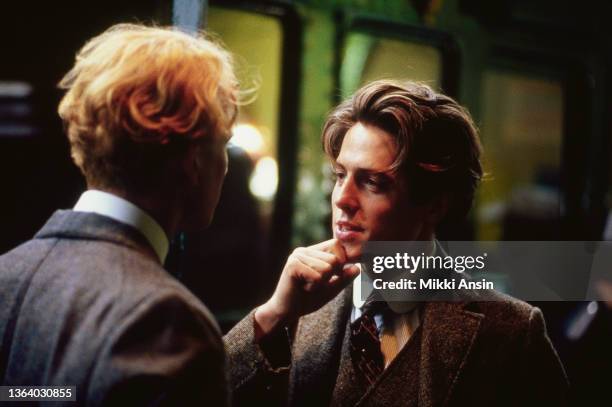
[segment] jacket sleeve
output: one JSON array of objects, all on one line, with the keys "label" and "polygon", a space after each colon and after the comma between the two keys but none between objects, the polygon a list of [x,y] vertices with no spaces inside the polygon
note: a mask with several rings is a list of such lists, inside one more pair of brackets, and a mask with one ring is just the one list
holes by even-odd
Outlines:
[{"label": "jacket sleeve", "polygon": [[224,339],[229,361],[230,384],[233,391],[233,405],[238,406],[267,405],[285,405],[287,401],[287,394],[290,366],[290,338],[284,330],[267,339],[265,343],[257,343],[255,339],[255,331],[254,310],[228,332]]},{"label": "jacket sleeve", "polygon": [[540,309],[533,307],[529,319],[529,327],[525,342],[525,349],[521,357],[521,371],[523,372],[525,381],[523,387],[526,391],[517,391],[524,399],[518,404],[530,406],[568,406],[569,390],[569,382],[561,362],[547,334],[543,316]]},{"label": "jacket sleeve", "polygon": [[227,384],[225,355],[220,333],[215,323],[199,308],[191,305],[179,295],[171,294],[160,298],[143,300],[135,309],[106,339],[92,371],[87,392],[87,405],[105,405],[160,406],[193,405],[224,406],[229,405],[229,393]]}]

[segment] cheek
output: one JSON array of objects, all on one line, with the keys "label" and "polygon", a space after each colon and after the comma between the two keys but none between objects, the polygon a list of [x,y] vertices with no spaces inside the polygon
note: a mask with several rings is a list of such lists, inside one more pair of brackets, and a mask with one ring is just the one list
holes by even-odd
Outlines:
[{"label": "cheek", "polygon": [[335,183],[332,192],[330,201],[332,216],[334,220],[338,215],[339,215],[341,211],[336,204],[339,191]]},{"label": "cheek", "polygon": [[420,238],[425,222],[425,214],[422,208],[407,206],[402,211],[398,211],[394,217],[394,221],[392,225],[394,238],[393,240],[399,240],[412,241]]},{"label": "cheek", "polygon": [[387,231],[396,227],[397,225],[397,212],[394,208],[387,205],[376,207],[372,214],[373,216],[372,221],[374,228],[372,229],[382,232]]},{"label": "cheek", "polygon": [[215,151],[209,151],[203,163],[202,171],[203,175],[206,179],[206,184],[208,182],[207,193],[216,192],[214,191],[219,190],[228,171],[228,157],[225,148],[219,147],[215,147]]},{"label": "cheek", "polygon": [[399,237],[407,226],[404,220],[404,208],[394,199],[382,199],[372,203],[368,212],[369,217],[368,222],[371,229],[370,240],[401,240]]}]

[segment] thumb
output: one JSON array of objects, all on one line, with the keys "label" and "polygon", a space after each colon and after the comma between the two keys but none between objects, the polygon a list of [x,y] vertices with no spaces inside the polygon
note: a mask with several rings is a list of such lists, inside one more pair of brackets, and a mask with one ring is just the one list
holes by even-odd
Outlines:
[{"label": "thumb", "polygon": [[338,261],[339,264],[344,266],[347,260],[346,252],[344,247],[338,239],[332,239],[332,243],[327,249],[327,251],[333,254],[337,257]]},{"label": "thumb", "polygon": [[359,266],[360,265],[347,263],[343,266],[342,273],[343,277],[350,280],[354,279],[360,272],[361,270]]}]

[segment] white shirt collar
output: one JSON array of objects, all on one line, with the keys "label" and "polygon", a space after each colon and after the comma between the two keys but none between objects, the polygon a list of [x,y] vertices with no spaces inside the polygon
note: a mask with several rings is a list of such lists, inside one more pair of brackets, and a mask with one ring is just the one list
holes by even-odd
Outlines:
[{"label": "white shirt collar", "polygon": [[160,261],[163,264],[168,253],[169,247],[169,240],[161,226],[149,215],[137,206],[126,200],[113,194],[96,190],[87,190],[81,196],[74,207],[74,211],[96,213],[113,219],[122,223],[127,224],[135,228],[141,232],[152,246]]}]

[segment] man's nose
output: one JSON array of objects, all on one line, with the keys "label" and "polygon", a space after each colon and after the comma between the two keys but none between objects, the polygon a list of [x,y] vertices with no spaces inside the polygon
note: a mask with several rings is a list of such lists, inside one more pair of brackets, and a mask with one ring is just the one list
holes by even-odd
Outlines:
[{"label": "man's nose", "polygon": [[341,186],[336,186],[337,190],[334,204],[340,209],[350,215],[354,214],[357,210],[359,206],[358,195],[358,190],[352,178],[353,177],[347,177],[344,181]]}]

